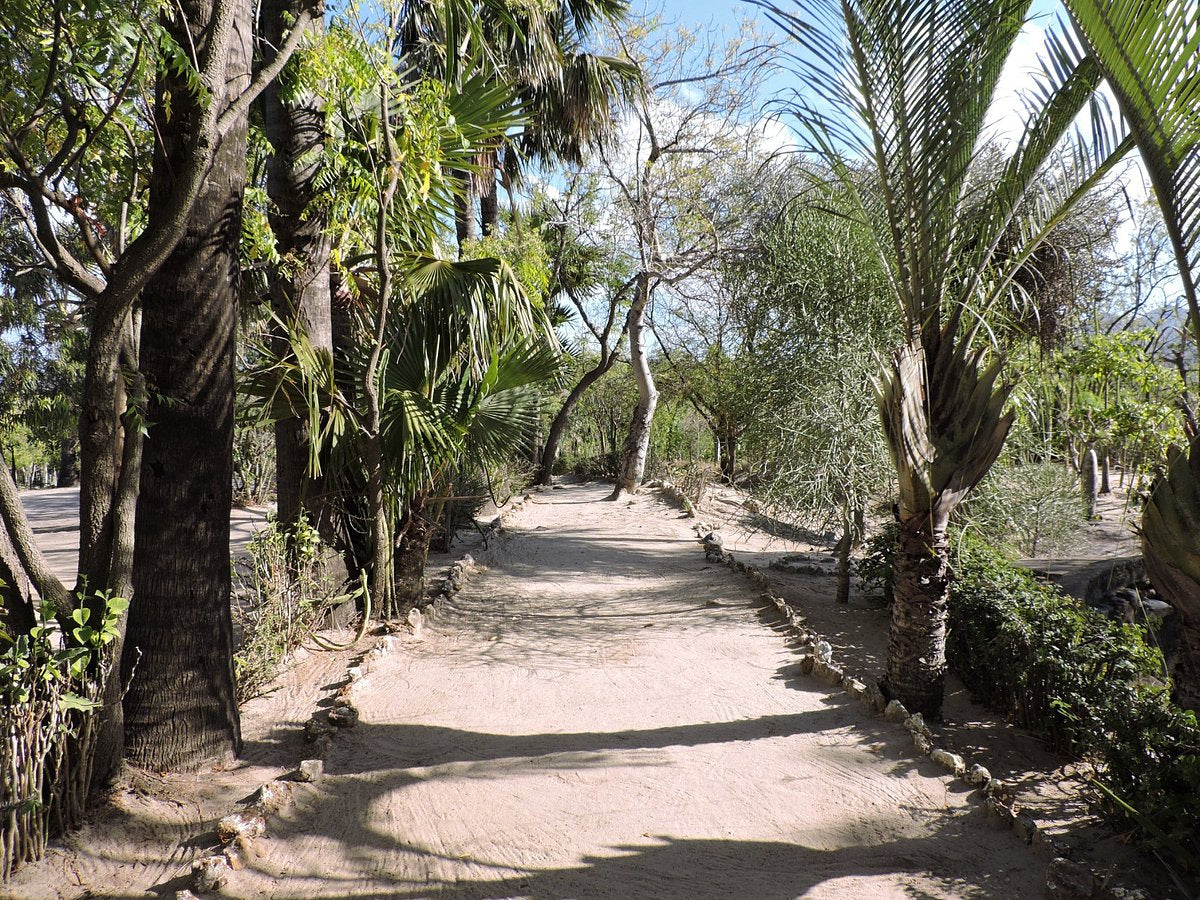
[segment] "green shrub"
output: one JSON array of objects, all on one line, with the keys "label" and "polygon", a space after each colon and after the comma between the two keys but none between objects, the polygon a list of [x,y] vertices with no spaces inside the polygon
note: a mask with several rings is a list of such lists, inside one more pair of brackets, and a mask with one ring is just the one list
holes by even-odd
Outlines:
[{"label": "green shrub", "polygon": [[[1171,704],[1161,653],[1147,642],[1142,628],[1112,621],[1036,578],[981,542],[959,535],[953,562],[955,574],[947,640],[947,660],[978,700],[1045,739],[1051,747],[1094,762],[1101,810],[1120,827],[1132,827],[1138,839],[1196,879],[1200,871],[1200,727],[1195,714]],[[888,583],[895,536],[894,526],[870,541],[864,574],[879,586]]]},{"label": "green shrub", "polygon": [[978,698],[1017,724],[1036,731],[1055,748],[1069,753],[1090,749],[1096,733],[1103,730],[1112,697],[1127,694],[1133,684],[1163,676],[1163,665],[1158,651],[1146,645],[1141,628],[1115,622],[1037,579],[993,550],[969,538],[958,541],[947,645],[948,662]]},{"label": "green shrub", "polygon": [[1017,554],[1030,557],[1058,554],[1070,551],[1078,542],[1087,524],[1087,517],[1081,497],[1078,476],[1057,462],[1025,460],[996,466],[955,514],[962,530],[973,531]]},{"label": "green shrub", "polygon": [[26,633],[13,634],[0,625],[0,706],[4,737],[0,745],[0,882],[7,881],[16,866],[43,856],[52,829],[63,830],[78,823],[90,784],[90,757],[94,747],[93,717],[112,661],[111,647],[118,633],[117,621],[128,606],[126,600],[105,595],[95,614],[81,601],[63,627],[70,628],[72,641],[67,645],[56,625],[54,604],[43,602],[37,624]]},{"label": "green shrub", "polygon": [[864,591],[870,596],[880,597],[890,604],[893,599],[892,587],[894,554],[898,537],[897,523],[889,521],[864,542],[863,555],[855,567]]},{"label": "green shrub", "polygon": [[235,567],[235,582],[242,602],[233,604],[233,619],[243,638],[234,655],[238,701],[243,702],[259,694],[275,677],[295,649],[318,622],[334,592],[324,572],[323,546],[315,529],[302,517],[290,535],[272,517],[247,545],[249,560]]}]

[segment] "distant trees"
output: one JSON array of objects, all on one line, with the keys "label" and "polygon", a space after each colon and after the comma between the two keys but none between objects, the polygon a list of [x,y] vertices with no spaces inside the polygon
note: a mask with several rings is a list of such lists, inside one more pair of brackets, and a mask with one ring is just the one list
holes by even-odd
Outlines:
[{"label": "distant trees", "polygon": [[633,37],[619,34],[622,50],[644,71],[644,82],[631,103],[635,119],[629,134],[618,144],[600,153],[600,169],[617,215],[632,282],[626,321],[630,359],[639,398],[631,416],[613,499],[637,490],[644,473],[651,427],[659,394],[650,365],[651,348],[646,316],[659,289],[681,283],[716,264],[728,241],[736,244],[737,214],[727,206],[723,188],[731,171],[755,165],[760,158],[755,98],[774,48],[747,30],[729,42],[684,31],[673,35],[658,27]]}]

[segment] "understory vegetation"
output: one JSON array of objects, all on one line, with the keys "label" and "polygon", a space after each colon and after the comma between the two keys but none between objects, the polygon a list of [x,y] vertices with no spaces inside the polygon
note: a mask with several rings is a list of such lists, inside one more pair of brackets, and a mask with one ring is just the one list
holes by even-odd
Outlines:
[{"label": "understory vegetation", "polygon": [[[960,532],[954,550],[955,591],[950,610],[947,655],[951,667],[978,700],[1043,739],[1052,748],[1094,764],[1095,800],[1120,828],[1132,828],[1140,840],[1194,873],[1200,862],[1200,809],[1183,799],[1200,793],[1200,726],[1194,712],[1171,703],[1168,674],[1160,644],[1161,624],[1128,624],[1114,620],[1046,584],[977,537]],[[884,535],[871,541],[868,589],[888,593],[893,543]]]}]

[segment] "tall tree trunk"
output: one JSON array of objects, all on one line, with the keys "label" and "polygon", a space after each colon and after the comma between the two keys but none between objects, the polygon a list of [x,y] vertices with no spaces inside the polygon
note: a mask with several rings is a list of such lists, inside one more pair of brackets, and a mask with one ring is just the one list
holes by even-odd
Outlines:
[{"label": "tall tree trunk", "polygon": [[890,695],[901,700],[910,713],[921,713],[928,718],[939,719],[941,715],[946,667],[945,655],[946,627],[952,578],[948,557],[949,544],[945,521],[936,521],[929,515],[905,515],[902,511],[893,573],[893,601],[887,653],[886,687]]},{"label": "tall tree trunk", "polygon": [[[247,124],[242,114],[218,141],[210,170],[188,218],[184,237],[143,291],[142,368],[151,391],[149,406],[150,436],[146,439],[136,520],[133,587],[122,672],[131,683],[124,702],[127,758],[135,765],[158,770],[194,770],[213,760],[226,759],[240,750],[240,725],[234,687],[230,606],[229,515],[232,497],[233,379],[242,194],[244,190]],[[148,225],[152,230],[202,113],[201,102],[173,72],[161,73],[154,116],[162,143],[155,154]],[[235,5],[224,83],[228,98],[242,93],[249,83],[251,26],[248,4]],[[213,27],[212,0],[181,0],[178,19],[165,23],[181,47],[195,45],[203,58],[210,40],[224,40]]]},{"label": "tall tree trunk", "polygon": [[456,239],[460,257],[466,243],[478,239],[478,222],[476,216],[476,180],[474,174],[467,172],[455,172],[454,174],[460,181],[462,185],[462,195],[455,198]]},{"label": "tall tree trunk", "polygon": [[644,340],[644,314],[651,295],[649,274],[644,272],[639,277],[636,297],[629,310],[628,323],[631,362],[638,391],[638,397],[623,447],[617,484],[610,499],[616,500],[624,492],[636,492],[643,478],[650,440],[652,422],[659,395],[649,364],[648,352]]},{"label": "tall tree trunk", "polygon": [[57,471],[56,482],[58,487],[70,487],[79,484],[80,475],[79,458],[79,447],[78,440],[74,435],[64,437],[61,443]]},{"label": "tall tree trunk", "polygon": [[1003,412],[1012,385],[997,385],[1002,360],[996,359],[981,367],[981,352],[970,353],[941,331],[916,336],[898,349],[880,381],[879,399],[882,424],[896,469],[900,500],[897,506],[898,537],[893,576],[893,595],[885,689],[911,711],[936,720],[941,714],[946,666],[945,639],[952,575],[948,561],[947,525],[953,511],[986,474],[998,457],[1013,421],[1013,414]]},{"label": "tall tree trunk", "polygon": [[479,202],[482,233],[485,237],[497,234],[499,229],[499,198],[498,193],[497,160],[493,155],[480,174],[482,181]]},{"label": "tall tree trunk", "polygon": [[[325,118],[316,96],[300,96],[284,102],[290,83],[296,79],[298,60],[292,58],[279,78],[264,91],[264,122],[266,135],[274,150],[267,169],[267,188],[273,207],[269,220],[284,264],[276,268],[271,279],[272,306],[280,321],[295,325],[315,348],[333,353],[329,264],[332,243],[326,233],[327,218],[320,204],[316,181],[321,171],[321,149],[325,135]],[[293,527],[303,512],[327,541],[334,540],[333,504],[329,503],[322,480],[308,477],[311,442],[307,418],[293,417],[277,421],[275,431],[278,516],[284,527]],[[319,24],[324,18],[324,3],[314,5],[308,0],[264,0],[260,20],[265,45],[279,48],[287,30],[304,9],[311,9]],[[285,351],[287,334],[276,334],[276,345]]]},{"label": "tall tree trunk", "polygon": [[716,442],[717,452],[717,460],[723,479],[728,483],[732,485],[736,469],[738,442],[738,438],[733,429],[725,422],[718,422],[720,427]]},{"label": "tall tree trunk", "polygon": [[[610,369],[618,357],[615,348],[612,353],[602,356],[599,364],[584,374],[565,399],[550,425],[541,456],[541,461],[534,479],[535,484],[548,485],[552,482],[553,471],[559,452],[559,448],[571,413],[585,392]],[[601,452],[603,456],[603,439],[601,435]]]}]

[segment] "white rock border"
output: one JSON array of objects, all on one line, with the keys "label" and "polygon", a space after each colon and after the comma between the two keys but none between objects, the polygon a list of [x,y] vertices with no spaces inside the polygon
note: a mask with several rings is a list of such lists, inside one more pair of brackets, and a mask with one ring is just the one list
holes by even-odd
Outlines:
[{"label": "white rock border", "polygon": [[761,593],[760,598],[776,608],[786,631],[799,640],[797,671],[812,676],[835,688],[839,687],[859,701],[868,714],[902,726],[910,734],[916,758],[928,758],[955,777],[982,792],[982,799],[988,818],[1001,828],[1012,830],[1023,843],[1050,855],[1047,889],[1051,897],[1067,896],[1056,892],[1068,871],[1082,878],[1084,871],[1091,874],[1091,893],[1085,896],[1096,898],[1122,897],[1128,900],[1149,899],[1142,891],[1108,886],[1100,874],[1071,859],[1073,851],[1069,845],[1052,839],[1033,817],[1021,809],[1012,786],[992,776],[984,766],[935,745],[935,736],[920,714],[911,715],[898,700],[887,701],[876,679],[854,677],[833,661],[831,645],[783,598],[771,592],[769,575],[762,568],[741,562],[725,549],[716,526],[698,521],[692,528],[703,545],[707,561],[720,563],[745,576]]}]

